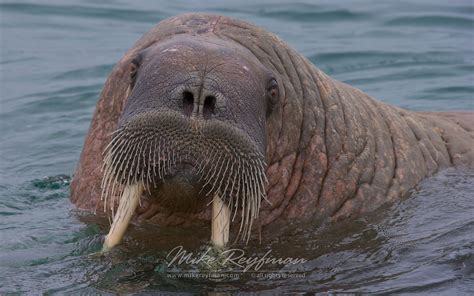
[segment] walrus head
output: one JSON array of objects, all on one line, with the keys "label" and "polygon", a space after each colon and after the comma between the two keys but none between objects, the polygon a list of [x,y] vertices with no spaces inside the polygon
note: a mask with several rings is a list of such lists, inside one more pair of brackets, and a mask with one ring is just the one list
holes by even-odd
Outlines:
[{"label": "walrus head", "polygon": [[166,41],[156,43],[138,53],[129,64],[130,81],[126,103],[111,141],[105,150],[103,188],[102,197],[114,209],[115,196],[123,196],[110,233],[114,231],[115,219],[123,224],[134,211],[143,190],[153,202],[166,204],[175,208],[183,208],[209,196],[219,197],[234,219],[239,211],[241,219],[239,233],[243,239],[249,239],[253,220],[257,218],[261,202],[265,197],[265,182],[266,117],[270,115],[279,95],[277,80],[247,49],[234,43],[219,39],[196,36],[183,38],[178,35]]}]

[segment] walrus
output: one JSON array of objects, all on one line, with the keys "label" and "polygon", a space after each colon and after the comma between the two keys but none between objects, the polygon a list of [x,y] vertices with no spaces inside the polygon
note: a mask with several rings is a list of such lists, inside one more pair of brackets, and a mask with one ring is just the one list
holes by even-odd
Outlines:
[{"label": "walrus", "polygon": [[211,223],[211,241],[217,248],[229,244],[229,227],[235,224],[238,239],[249,242],[252,226],[257,224],[261,227],[280,219],[288,221],[310,219],[337,221],[343,218],[362,215],[405,196],[423,179],[449,166],[474,167],[474,116],[470,112],[446,113],[412,112],[376,100],[359,90],[329,77],[275,35],[249,23],[225,16],[192,13],[166,19],[144,34],[114,67],[101,93],[71,186],[71,200],[78,208],[89,210],[102,209],[113,216],[113,222],[104,244],[105,251],[119,243],[131,219],[164,225],[184,226],[197,223]]}]

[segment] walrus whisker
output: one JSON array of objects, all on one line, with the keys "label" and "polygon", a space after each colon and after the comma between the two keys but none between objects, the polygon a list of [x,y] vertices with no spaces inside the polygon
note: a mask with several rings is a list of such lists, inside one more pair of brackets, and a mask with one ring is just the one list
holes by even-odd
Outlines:
[{"label": "walrus whisker", "polygon": [[[210,164],[211,159],[213,159],[213,157],[208,157],[210,158],[202,158],[202,159],[199,165],[199,169],[198,169],[197,173],[199,176],[198,182],[200,182],[203,178],[204,175],[202,173],[206,167],[209,162]],[[210,155],[214,155],[214,148],[211,148]]]},{"label": "walrus whisker", "polygon": [[[250,195],[251,196],[250,201],[251,204],[249,212],[250,216],[252,219],[250,219],[252,222],[253,218],[254,218],[253,214],[255,209],[255,206],[256,190],[253,175],[254,171],[250,171],[249,179]],[[251,225],[250,226],[251,228]]]},{"label": "walrus whisker", "polygon": [[[149,148],[149,144],[147,142],[143,150],[143,160],[142,177],[142,181],[143,183],[145,178],[146,179],[146,183],[143,184],[151,184],[151,179],[149,179],[149,170],[150,166],[147,166],[146,163],[146,157],[147,149]],[[151,195],[150,187],[147,185],[145,187],[149,194]],[[145,171],[146,169],[146,173]],[[149,161],[148,162],[149,164]]]},{"label": "walrus whisker", "polygon": [[[204,190],[205,186],[210,185],[210,183],[216,173],[216,168],[220,162],[221,157],[223,154],[224,153],[220,152],[217,160],[218,161],[213,164],[211,164],[211,168],[208,169],[208,172],[204,178],[206,181],[203,185],[199,193],[202,193],[202,190]],[[208,175],[211,174],[210,176]]]},{"label": "walrus whisker", "polygon": [[121,139],[123,135],[121,129],[120,129],[116,131],[118,132],[117,133],[108,144],[104,149],[103,151],[103,155],[105,155],[109,150],[110,147],[111,151],[117,142],[119,138],[120,139]]},{"label": "walrus whisker", "polygon": [[258,171],[253,170],[252,173],[252,180],[254,188],[254,208],[253,219],[254,219],[258,218],[255,216],[256,212],[256,209],[260,207],[261,195],[261,189],[259,183],[258,176],[257,178],[258,172]]},{"label": "walrus whisker", "polygon": [[[219,185],[218,190],[221,190],[222,185],[224,181],[224,179],[227,175],[227,179],[226,186],[230,181],[230,179],[228,175],[227,174],[229,167],[229,165],[230,163],[232,168],[233,164],[234,161],[230,159],[232,158],[228,158],[228,160],[226,164],[226,167],[222,175]],[[222,192],[224,193],[226,192],[226,188],[225,186],[223,190],[222,188]]]},{"label": "walrus whisker", "polygon": [[265,169],[266,165],[264,162],[260,161],[259,161],[262,174],[261,175],[263,176],[263,180],[265,184],[269,184],[267,183],[269,182],[267,177],[265,173]]},{"label": "walrus whisker", "polygon": [[[241,217],[241,221],[239,229],[236,240],[239,238],[243,228],[244,220],[245,209],[244,205],[247,204],[246,198],[247,196],[246,182],[242,182],[242,206]],[[244,169],[245,171],[244,167],[242,171],[244,174]],[[244,180],[243,178],[242,180]]]},{"label": "walrus whisker", "polygon": [[[112,205],[109,207],[112,211],[112,216],[114,216],[114,211],[113,213],[115,201],[115,192],[116,194],[115,187],[117,182],[118,174],[114,173],[115,168],[114,170],[115,165],[121,157],[121,155],[119,154],[114,154],[111,150],[108,154],[107,161],[108,169],[106,174],[107,176],[107,184],[104,186],[106,187],[105,196],[112,196]],[[107,197],[104,203],[104,208],[108,207],[107,206]],[[119,147],[121,146],[116,146]]]},{"label": "walrus whisker", "polygon": [[157,150],[157,138],[153,139],[153,149],[150,148],[150,154],[151,152],[150,159],[151,157],[150,162],[152,164],[153,168],[152,173],[153,171],[153,176],[155,177],[157,176],[156,169],[157,164],[156,160]]},{"label": "walrus whisker", "polygon": [[162,178],[163,182],[165,182],[165,178],[164,177],[166,174],[167,169],[166,167],[167,149],[167,145],[165,139],[163,139],[163,149],[160,155],[160,160],[162,163],[162,167],[161,165],[162,171]]},{"label": "walrus whisker", "polygon": [[[218,158],[216,162],[213,161],[212,167],[208,169],[213,173],[210,175],[206,175],[205,179],[206,179],[210,182],[206,182],[206,185],[211,185],[211,182],[214,181],[214,184],[219,175],[219,173],[223,166],[223,164],[225,161],[225,156],[226,156],[223,150],[222,149],[219,151],[219,155]],[[218,169],[219,167],[219,171]]]},{"label": "walrus whisker", "polygon": [[[125,139],[120,141],[122,142],[114,150],[110,150],[108,154],[108,155],[112,156],[105,162],[114,168],[115,171],[117,168],[117,164],[119,163],[123,163],[124,158],[124,154],[122,151],[127,148],[130,147],[129,139]],[[118,173],[118,172],[119,171],[115,172]],[[120,152],[122,153],[117,153]]]},{"label": "walrus whisker", "polygon": [[269,205],[273,205],[272,204],[270,200],[269,201],[266,194],[265,189],[266,184],[268,184],[268,180],[265,173],[265,167],[266,165],[260,160],[258,160],[260,169],[258,174],[257,175],[259,179],[261,189],[262,197]]},{"label": "walrus whisker", "polygon": [[[140,142],[133,140],[130,145],[131,148],[126,150],[125,152],[124,163],[125,161],[125,166],[121,172],[121,179],[127,184],[131,184],[131,177],[133,160],[135,157],[135,152]],[[127,177],[127,173],[128,171],[128,175]]]},{"label": "walrus whisker", "polygon": [[119,133],[113,138],[108,147],[105,148],[103,153],[105,154],[106,153],[110,151],[110,152],[115,153],[115,151],[119,149],[119,148],[123,142],[122,142],[125,136],[126,135],[122,132],[120,133]]},{"label": "walrus whisker", "polygon": [[133,176],[135,165],[135,160],[137,156],[136,153],[140,143],[139,141],[138,141],[133,144],[133,148],[130,150],[128,155],[127,156],[127,162],[125,169],[125,173],[124,177],[126,178],[126,184],[131,184],[133,180]]},{"label": "walrus whisker", "polygon": [[[119,156],[109,153],[107,158],[106,159],[108,165],[105,174],[106,178],[104,178],[104,186],[103,184],[104,189],[103,194],[105,195],[105,199],[108,196],[112,195],[113,197],[114,191],[113,192],[114,186],[114,169],[113,164],[115,161],[115,159],[119,158]],[[104,207],[106,208],[107,201],[104,202]]]},{"label": "walrus whisker", "polygon": [[[150,150],[148,154],[149,156],[148,160],[148,164],[146,167],[146,185],[149,195],[151,195],[151,191],[150,187],[153,185],[154,188],[154,179],[152,178],[151,165],[152,167],[151,160],[151,150],[150,143],[148,143],[147,148],[149,150]],[[146,151],[145,152],[146,154]]]},{"label": "walrus whisker", "polygon": [[[233,171],[233,169],[235,161],[233,161],[231,162],[231,166],[230,170],[231,174],[230,176],[228,176],[226,184],[223,190],[224,195],[227,191],[228,187],[230,184],[231,176],[233,176],[234,176],[234,179],[233,180],[234,182],[235,178]],[[225,170],[224,175],[227,173],[227,168],[226,171]],[[232,195],[232,191],[230,194],[230,198]]]},{"label": "walrus whisker", "polygon": [[107,137],[111,138],[112,137],[116,134],[121,132],[123,130],[121,129],[116,129],[116,130],[111,132],[107,134]]},{"label": "walrus whisker", "polygon": [[109,202],[109,197],[113,195],[109,193],[112,189],[113,176],[112,172],[112,168],[109,168],[108,172],[107,173],[107,178],[105,186],[104,184],[105,189],[104,194],[104,211],[107,211],[107,206]]},{"label": "walrus whisker", "polygon": [[[199,174],[200,174],[200,176],[198,182],[200,182],[204,180],[206,180],[201,189],[198,193],[202,193],[202,190],[204,190],[204,187],[209,183],[209,179],[207,178],[213,171],[211,170],[212,166],[212,163],[216,163],[215,160],[215,155],[213,156],[211,156],[203,166],[202,169]],[[207,172],[205,175],[201,173],[207,168]],[[219,161],[219,160],[220,159],[216,160]]]},{"label": "walrus whisker", "polygon": [[168,164],[169,153],[168,149],[168,144],[166,140],[167,139],[163,139],[163,150],[160,156],[161,156],[163,177],[164,176],[165,176],[167,171],[169,171]]},{"label": "walrus whisker", "polygon": [[[236,189],[236,183],[238,182],[239,178],[239,174],[238,167],[236,171],[232,170],[234,178],[233,179],[231,183],[232,184],[229,193],[230,198],[229,202],[229,206],[232,211],[236,212],[237,210],[237,208],[234,203],[235,203],[235,200],[238,200],[238,185],[237,188],[237,193],[234,194],[234,189]],[[234,214],[234,218],[235,218],[235,214]],[[234,220],[233,218],[232,221]]]},{"label": "walrus whisker", "polygon": [[[147,142],[143,141],[140,143],[139,150],[136,152],[138,157],[137,162],[135,169],[136,182],[142,182],[144,176],[143,175],[144,166],[146,165],[146,161],[143,156],[144,156],[144,148],[146,147],[146,143]],[[143,166],[140,165],[143,164]]]},{"label": "walrus whisker", "polygon": [[[211,188],[209,191],[206,195],[207,196],[212,192],[214,191],[216,185],[219,183],[219,187],[222,181],[223,177],[221,174],[222,168],[224,167],[224,163],[226,160],[224,157],[222,165],[219,166],[219,171],[217,171],[217,173],[216,178],[213,178],[213,176],[211,176],[211,179],[214,179],[213,185],[212,183]],[[227,159],[227,163],[231,160]],[[220,187],[217,188],[217,189],[218,190]]]},{"label": "walrus whisker", "polygon": [[[255,188],[255,195],[254,200],[256,201],[255,210],[254,214],[258,213],[255,211],[260,208],[261,198],[262,193],[264,190],[260,183],[259,184],[257,175],[259,175],[259,172],[257,171],[253,171],[252,174],[252,178]],[[254,219],[258,217],[254,215],[254,218]]]},{"label": "walrus whisker", "polygon": [[[155,189],[156,187],[156,176],[157,178],[156,168],[159,164],[156,163],[156,156],[157,152],[156,145],[156,139],[154,139],[153,142],[154,149],[153,150],[153,157],[152,161],[153,167],[153,185]],[[150,147],[150,149],[150,154],[152,151]],[[150,157],[151,159],[151,154]],[[151,160],[150,161],[151,163]]]},{"label": "walrus whisker", "polygon": [[167,170],[170,171],[171,171],[171,159],[170,155],[171,155],[169,148],[172,145],[167,145],[166,150],[167,154],[166,158]]},{"label": "walrus whisker", "polygon": [[106,172],[105,171],[107,167],[107,165],[110,161],[111,156],[112,157],[111,153],[106,153],[108,154],[105,154],[103,163],[101,169],[102,172]]},{"label": "walrus whisker", "polygon": [[249,223],[247,233],[246,232],[247,236],[246,242],[248,242],[250,235],[251,230],[253,223],[254,218],[255,220],[255,215],[257,203],[256,200],[258,196],[257,193],[257,189],[254,176],[255,171],[254,170],[253,166],[250,166],[249,171],[249,181],[250,193],[249,202],[250,204],[248,212],[248,219]]},{"label": "walrus whisker", "polygon": [[[270,201],[267,198],[265,193],[264,195],[265,189],[265,184],[269,183],[268,182],[265,175],[263,165],[260,166],[261,169],[257,175],[258,179],[259,179],[260,189],[262,196],[270,205],[272,205]],[[262,179],[262,174],[265,177],[263,178]]]},{"label": "walrus whisker", "polygon": [[252,191],[251,189],[250,178],[248,170],[248,168],[247,167],[246,176],[246,183],[247,193],[245,199],[246,199],[245,210],[245,218],[243,235],[243,239],[245,240],[246,234],[248,231],[249,222],[250,216]]},{"label": "walrus whisker", "polygon": [[[120,166],[118,169],[119,172],[123,172],[121,171],[124,170],[128,167],[128,161],[130,153],[134,148],[137,143],[135,142],[138,141],[134,138],[130,138],[126,140],[125,143],[126,144],[125,149],[120,150],[120,154],[122,155],[120,159],[121,161]],[[121,177],[122,178],[123,178],[122,174]],[[118,153],[118,152],[119,151],[115,152]],[[125,164],[125,168],[124,166]]]},{"label": "walrus whisker", "polygon": [[[104,154],[104,176],[102,182],[103,189],[104,211],[108,208],[112,211],[112,217],[114,221],[123,221],[124,217],[122,212],[115,214],[115,200],[119,197],[119,205],[124,195],[124,191],[133,184],[138,184],[142,190],[152,195],[151,187],[157,188],[157,179],[164,183],[169,173],[180,163],[190,163],[193,172],[199,180],[200,184],[199,195],[206,188],[206,196],[213,194],[227,207],[229,223],[236,220],[237,214],[241,213],[241,220],[236,240],[241,239],[248,243],[253,225],[258,216],[262,198],[267,198],[264,189],[265,180],[263,156],[248,145],[245,138],[237,138],[236,142],[219,139],[223,136],[228,137],[227,133],[215,128],[207,135],[202,134],[199,129],[210,125],[209,124],[196,125],[190,137],[176,138],[176,131],[168,132],[166,124],[155,124],[137,129],[134,124],[125,124],[110,141]],[[222,204],[215,215],[220,216],[223,210]],[[141,195],[136,201],[141,205]],[[199,140],[193,139],[200,136]],[[213,202],[214,197],[208,205]]]},{"label": "walrus whisker", "polygon": [[112,212],[112,217],[114,217],[115,205],[115,200],[117,191],[115,190],[119,190],[118,185],[117,174],[115,174],[113,178],[109,181],[112,183],[111,193],[112,199],[112,203],[110,207],[110,209]]},{"label": "walrus whisker", "polygon": [[155,161],[155,164],[158,168],[158,175],[159,179],[163,179],[163,176],[161,170],[162,170],[161,159],[162,148],[161,147],[161,138],[158,138],[158,148],[155,152],[155,157],[157,154],[158,158],[158,161]]},{"label": "walrus whisker", "polygon": [[[137,147],[136,147],[133,155],[134,155],[130,169],[130,172],[129,177],[132,177],[133,184],[138,182],[138,169],[139,159],[139,155],[138,151],[139,151],[142,144],[142,142],[138,142]],[[131,184],[131,182],[127,182],[127,184]]]},{"label": "walrus whisker", "polygon": [[125,163],[127,158],[127,154],[123,153],[120,153],[120,156],[115,159],[114,160],[114,161],[110,163],[110,168],[111,166],[112,170],[119,180],[123,181],[124,179],[124,170],[127,169],[123,167],[124,163]]},{"label": "walrus whisker", "polygon": [[173,166],[176,166],[176,155],[175,150],[172,150],[172,154]]},{"label": "walrus whisker", "polygon": [[235,220],[237,212],[238,212],[239,199],[239,195],[241,188],[241,173],[240,175],[241,163],[239,158],[239,167],[237,171],[239,175],[239,178],[237,180],[238,182],[236,196],[237,196],[236,201],[234,213],[232,220],[233,221]]},{"label": "walrus whisker", "polygon": [[106,171],[105,173],[104,171],[104,176],[102,180],[102,186],[101,184],[102,189],[101,196],[101,200],[104,200],[104,212],[106,211],[107,201],[107,197],[108,195],[106,194],[108,183],[108,178],[110,177],[108,171]]},{"label": "walrus whisker", "polygon": [[[233,169],[235,162],[233,162],[231,168],[232,178],[233,176],[232,181],[230,181],[231,179],[229,175],[228,182],[225,187],[223,192],[229,192],[229,205],[230,209],[233,209],[234,201],[234,188],[236,180],[238,176],[238,175]],[[229,185],[231,186],[229,190],[230,191],[227,191]]]},{"label": "walrus whisker", "polygon": [[[260,208],[261,204],[261,198],[263,190],[263,188],[258,188],[258,184],[257,179],[255,175],[259,173],[254,171],[252,174],[253,174],[253,180],[255,188],[254,191],[255,191],[253,201],[252,200],[253,206],[253,210],[252,217],[249,229],[251,230],[253,225],[253,221],[257,219],[258,219],[258,212]],[[250,230],[249,232],[247,240],[247,243],[250,238]]]},{"label": "walrus whisker", "polygon": [[[151,194],[150,189],[149,191],[149,186],[147,186],[148,182],[144,182],[147,177],[145,170],[147,168],[146,161],[146,149],[148,148],[148,144],[146,140],[146,139],[142,142],[143,144],[139,152],[140,158],[137,169],[139,169],[137,176],[138,174],[140,179],[139,181],[143,184],[144,188],[144,190],[149,192]],[[140,169],[140,163],[143,162],[143,165]]]},{"label": "walrus whisker", "polygon": [[152,163],[152,156],[151,158],[152,150],[151,145],[149,142],[147,147],[148,149],[148,163],[149,165],[147,167],[147,182],[149,182],[149,184],[154,183],[152,177],[151,171]]}]

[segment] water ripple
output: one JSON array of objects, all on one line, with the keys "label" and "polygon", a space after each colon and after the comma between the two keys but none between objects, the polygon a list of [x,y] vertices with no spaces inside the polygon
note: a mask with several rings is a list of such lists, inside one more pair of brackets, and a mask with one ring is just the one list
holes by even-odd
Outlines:
[{"label": "water ripple", "polygon": [[298,7],[292,7],[291,11],[288,11],[288,9],[262,9],[258,11],[258,15],[265,17],[269,17],[281,20],[300,22],[323,22],[327,23],[334,22],[346,21],[363,20],[368,20],[370,17],[370,15],[363,13],[358,13],[345,9],[331,10],[321,11],[317,9],[313,9],[313,11],[304,9],[299,10],[295,9]]},{"label": "water ripple", "polygon": [[111,8],[106,8],[71,5],[52,5],[24,3],[1,3],[0,8],[4,11],[30,15],[71,17],[78,18],[89,18],[106,19],[120,21],[142,22],[149,23],[155,22],[159,19],[165,18],[164,14],[156,10],[152,11]]},{"label": "water ripple", "polygon": [[470,18],[458,16],[431,15],[430,15],[422,15],[418,16],[407,16],[395,18],[384,23],[385,25],[390,26],[404,26],[413,27],[415,26],[436,28],[451,28],[465,30],[470,30],[474,29],[474,20]]}]

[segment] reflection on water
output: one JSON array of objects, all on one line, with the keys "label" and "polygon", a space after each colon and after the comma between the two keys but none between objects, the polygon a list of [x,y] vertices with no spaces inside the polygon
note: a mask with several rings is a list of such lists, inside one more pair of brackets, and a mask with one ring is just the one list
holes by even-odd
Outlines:
[{"label": "reflection on water", "polygon": [[[148,225],[134,225],[122,245],[106,256],[98,255],[108,224],[107,220],[75,212],[68,199],[70,175],[74,170],[97,97],[108,74],[115,63],[140,35],[162,18],[189,11],[204,11],[225,14],[251,21],[279,35],[331,76],[351,84],[386,102],[414,110],[473,110],[474,54],[473,6],[471,1],[446,2],[418,0],[405,3],[362,1],[331,1],[286,3],[282,1],[249,1],[185,3],[181,1],[55,1],[0,1],[0,84],[0,292],[51,293],[77,292],[81,293],[159,291],[177,291],[199,292],[206,286],[207,291],[234,292],[242,290],[272,293],[318,291],[369,293],[421,292],[447,294],[471,294],[474,290],[474,177],[472,173],[450,169],[424,181],[411,197],[368,216],[329,225],[286,223],[265,229],[261,243],[255,238],[244,250],[247,256],[261,257],[268,253],[275,257],[305,258],[305,263],[294,265],[265,264],[263,276],[239,272],[235,278],[178,278],[177,274],[224,272],[229,270],[236,272],[238,268],[197,264],[168,265],[167,253],[178,245],[195,254],[203,254],[207,249],[209,227],[197,226],[191,229],[165,228]],[[296,276],[282,279],[284,274]]]}]

